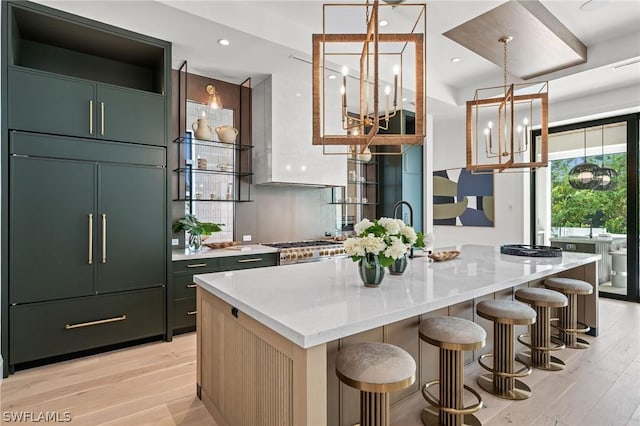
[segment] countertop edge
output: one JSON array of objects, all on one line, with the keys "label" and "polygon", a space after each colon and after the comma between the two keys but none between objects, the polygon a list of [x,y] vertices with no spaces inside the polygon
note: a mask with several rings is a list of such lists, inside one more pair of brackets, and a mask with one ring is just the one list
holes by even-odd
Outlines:
[{"label": "countertop edge", "polygon": [[211,249],[205,248],[198,252],[190,252],[186,249],[176,249],[172,250],[172,261],[178,261],[200,259],[223,257],[239,256],[244,255],[258,254],[277,253],[279,249],[258,244],[255,244],[242,247],[251,247],[247,250],[231,249]]}]

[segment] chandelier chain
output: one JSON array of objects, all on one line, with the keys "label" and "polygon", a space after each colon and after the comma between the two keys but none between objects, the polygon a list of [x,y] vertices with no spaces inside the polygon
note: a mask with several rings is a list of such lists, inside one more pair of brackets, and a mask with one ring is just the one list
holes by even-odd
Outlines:
[{"label": "chandelier chain", "polygon": [[506,94],[507,88],[507,47],[508,41],[504,40],[506,41],[503,41],[503,53],[504,67],[503,72],[504,90]]}]

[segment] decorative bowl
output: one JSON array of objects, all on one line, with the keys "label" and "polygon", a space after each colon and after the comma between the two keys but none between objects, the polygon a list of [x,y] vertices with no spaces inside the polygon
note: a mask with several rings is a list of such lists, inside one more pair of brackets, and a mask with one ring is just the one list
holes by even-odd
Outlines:
[{"label": "decorative bowl", "polygon": [[212,249],[221,249],[238,245],[240,243],[236,241],[227,241],[225,242],[204,242],[203,245]]},{"label": "decorative bowl", "polygon": [[427,256],[435,261],[444,261],[453,259],[457,257],[460,253],[460,251],[452,250],[451,251],[447,251],[433,252]]}]

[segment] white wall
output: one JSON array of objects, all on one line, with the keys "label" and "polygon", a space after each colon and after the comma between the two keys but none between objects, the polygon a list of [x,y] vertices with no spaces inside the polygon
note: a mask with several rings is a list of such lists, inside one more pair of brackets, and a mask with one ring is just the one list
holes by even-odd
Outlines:
[{"label": "white wall", "polygon": [[[495,220],[495,227],[483,227],[434,226],[434,247],[441,247],[464,244],[486,244],[523,243],[527,241],[528,227],[526,234],[524,228],[525,212],[528,217],[528,205],[525,210],[525,199],[528,203],[528,189],[528,173],[510,173],[494,176]],[[442,120],[434,119],[433,170],[439,170],[465,167],[466,151],[465,118],[463,116]]]}]

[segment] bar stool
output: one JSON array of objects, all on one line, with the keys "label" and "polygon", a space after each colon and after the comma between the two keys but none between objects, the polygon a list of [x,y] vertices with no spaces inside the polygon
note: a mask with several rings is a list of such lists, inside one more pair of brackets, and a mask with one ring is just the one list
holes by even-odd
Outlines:
[{"label": "bar stool", "polygon": [[[494,322],[494,344],[493,353],[484,354],[478,359],[479,365],[492,373],[483,375],[477,378],[478,385],[484,390],[499,397],[512,400],[523,400],[531,397],[531,389],[517,378],[528,376],[532,369],[526,365],[518,371],[514,371],[514,325],[530,325],[536,322],[536,311],[524,303],[507,300],[486,300],[477,304],[476,313],[481,317]],[[489,357],[493,357],[493,369],[485,364],[483,360]]]},{"label": "bar stool", "polygon": [[[531,305],[536,312],[537,321],[530,326],[530,332],[522,335],[518,336],[518,341],[532,350],[518,353],[516,359],[525,364],[540,369],[555,371],[561,370],[565,368],[565,363],[561,360],[551,355],[551,351],[559,350],[565,348],[565,344],[555,336],[551,336],[550,330],[551,324],[550,308],[567,306],[568,302],[567,297],[560,293],[552,290],[540,288],[526,288],[515,291],[515,299]],[[530,337],[530,342],[527,342],[522,339],[526,336]],[[552,342],[555,346],[551,346]]]},{"label": "bar stool", "polygon": [[[422,422],[426,425],[441,425],[450,426],[470,425],[474,426],[482,424],[473,414],[481,408],[483,403],[480,395],[472,388],[464,384],[464,351],[478,349],[484,347],[486,340],[486,334],[483,328],[472,322],[461,318],[446,316],[425,318],[419,326],[419,335],[422,340],[440,348],[439,367],[439,379],[431,381],[425,384],[422,390],[423,397],[431,405],[422,411]],[[464,408],[463,397],[464,388],[472,393],[477,400],[476,404]],[[439,383],[439,399],[437,400],[428,392],[428,388]]]},{"label": "bar stool", "polygon": [[559,338],[565,343],[566,347],[577,349],[585,349],[589,347],[589,342],[583,339],[576,337],[578,333],[587,333],[591,328],[577,321],[577,299],[578,295],[586,295],[594,293],[592,285],[584,281],[575,279],[555,277],[546,279],[544,283],[547,288],[557,291],[568,297],[568,306],[561,310],[558,324],[559,334]]},{"label": "bar stool", "polygon": [[343,347],[338,353],[336,360],[336,374],[341,381],[351,387],[360,390],[360,398],[361,426],[386,426],[390,424],[390,404],[389,393],[407,388],[415,382],[416,376],[416,363],[409,353],[394,345],[383,343],[361,343]]}]

